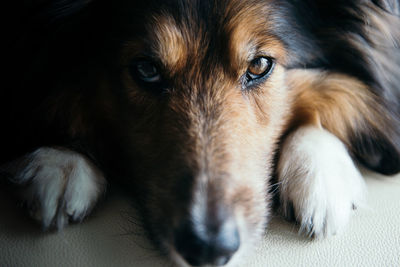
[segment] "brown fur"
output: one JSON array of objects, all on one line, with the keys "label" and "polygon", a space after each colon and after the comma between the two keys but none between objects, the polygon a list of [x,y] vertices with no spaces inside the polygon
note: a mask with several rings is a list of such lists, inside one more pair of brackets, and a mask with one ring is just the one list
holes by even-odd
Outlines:
[{"label": "brown fur", "polygon": [[327,129],[338,137],[351,149],[351,138],[359,131],[365,130],[368,131],[368,127],[378,128],[380,123],[388,120],[380,104],[370,90],[367,85],[354,78],[342,74],[328,73],[321,71],[297,70],[293,70],[288,73],[288,81],[292,96],[294,100],[292,111],[293,116],[290,121],[288,128],[293,131],[296,127],[308,124]]},{"label": "brown fur", "polygon": [[[394,25],[400,21],[397,13],[390,8],[391,1],[364,1],[335,4],[324,1],[201,0],[171,1],[66,1],[75,4],[59,8],[65,1],[48,1],[44,0],[37,14],[31,4],[26,7],[28,16],[17,25],[23,34],[15,34],[13,52],[6,63],[10,66],[10,82],[16,90],[2,91],[1,115],[3,123],[8,126],[1,161],[6,162],[30,152],[39,147],[63,147],[85,155],[97,164],[108,177],[126,185],[136,199],[151,237],[165,251],[176,256],[174,244],[177,230],[187,222],[207,221],[218,217],[222,211],[234,218],[240,233],[241,244],[246,248],[260,238],[269,217],[272,198],[269,188],[278,146],[285,136],[308,123],[328,130],[340,139],[354,156],[369,167],[385,173],[397,172],[400,151],[398,121],[398,61],[390,60],[390,50],[398,55],[400,32]],[[154,85],[139,80],[131,71],[137,59],[153,62],[162,77],[162,83]],[[259,57],[271,58],[274,64],[271,74],[251,85],[245,83],[251,61]],[[338,14],[349,20],[337,21]],[[378,154],[377,159],[367,158],[371,154]],[[324,5],[334,5],[333,11]]]}]

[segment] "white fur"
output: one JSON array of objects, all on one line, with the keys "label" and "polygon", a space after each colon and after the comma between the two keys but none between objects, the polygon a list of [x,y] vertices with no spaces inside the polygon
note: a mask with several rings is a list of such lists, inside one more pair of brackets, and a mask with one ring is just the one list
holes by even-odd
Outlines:
[{"label": "white fur", "polygon": [[22,197],[29,207],[32,217],[41,222],[44,228],[55,226],[59,229],[68,224],[69,220],[76,221],[82,220],[90,211],[103,191],[104,193],[106,182],[102,174],[97,167],[81,154],[68,150],[43,147],[17,161],[10,165],[14,171],[13,182],[22,186]]},{"label": "white fur", "polygon": [[[241,242],[238,250],[224,267],[232,267],[243,266],[246,256],[250,255],[254,252],[255,246],[260,241],[265,229],[264,227],[260,227],[260,231],[255,231],[250,239],[250,232],[247,223],[242,214],[236,218],[241,240],[250,240],[253,242]],[[204,173],[200,180],[202,181],[198,187],[194,191],[194,198],[191,204],[190,209],[191,220],[198,222],[200,227],[203,225],[205,227],[207,224],[207,210],[209,201],[207,191],[207,179]],[[164,242],[164,246],[168,249],[171,258],[176,265],[182,267],[191,267],[176,250],[172,245],[173,241],[168,242]],[[202,267],[210,266],[211,267],[215,265],[206,265]],[[206,229],[202,229],[203,231],[207,231]]]},{"label": "white fur", "polygon": [[281,210],[285,216],[290,216],[290,209],[293,208],[296,219],[300,224],[300,231],[318,238],[333,235],[343,230],[349,219],[353,208],[362,204],[366,190],[365,183],[342,142],[338,138],[327,131],[316,127],[309,126],[300,128],[293,133],[284,141],[278,165],[278,176],[280,187]]}]

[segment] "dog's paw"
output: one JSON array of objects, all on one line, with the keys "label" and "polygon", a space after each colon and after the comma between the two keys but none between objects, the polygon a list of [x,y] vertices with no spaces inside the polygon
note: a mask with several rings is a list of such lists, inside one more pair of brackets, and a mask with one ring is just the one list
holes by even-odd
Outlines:
[{"label": "dog's paw", "polygon": [[101,172],[86,158],[80,154],[69,150],[50,148],[41,148],[26,156],[12,165],[15,169],[14,176],[11,181],[20,186],[21,186],[21,197],[27,206],[32,217],[40,222],[44,228],[55,227],[59,229],[63,228],[70,221],[80,221],[90,212],[100,195],[104,192],[105,188],[106,182]]},{"label": "dog's paw", "polygon": [[366,189],[365,184],[359,172],[355,166],[343,143],[336,137],[325,130],[314,127],[302,127],[293,133],[284,141],[278,165],[278,174],[280,193],[281,211],[286,218],[293,217],[300,225],[300,231],[317,238],[333,235],[341,231],[346,225],[353,209],[362,203]]}]

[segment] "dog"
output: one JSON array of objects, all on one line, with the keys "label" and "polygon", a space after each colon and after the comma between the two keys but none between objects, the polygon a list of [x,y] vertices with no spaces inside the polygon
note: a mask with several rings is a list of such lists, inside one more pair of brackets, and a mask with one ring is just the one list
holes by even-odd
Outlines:
[{"label": "dog", "polygon": [[287,219],[295,219],[301,232],[315,238],[329,237],[344,229],[355,207],[362,205],[366,187],[355,163],[361,164],[374,171],[389,175],[400,171],[400,2],[396,0],[359,0],[345,1],[301,0],[159,0],[139,1],[117,0],[43,0],[9,2],[5,12],[11,15],[5,60],[7,69],[1,94],[2,139],[1,175],[16,186],[31,215],[45,228],[63,228],[70,222],[84,220],[104,193],[108,182],[116,181],[127,188],[137,204],[150,238],[176,264],[184,266],[209,266],[237,265],[261,238],[276,202],[278,211]]}]

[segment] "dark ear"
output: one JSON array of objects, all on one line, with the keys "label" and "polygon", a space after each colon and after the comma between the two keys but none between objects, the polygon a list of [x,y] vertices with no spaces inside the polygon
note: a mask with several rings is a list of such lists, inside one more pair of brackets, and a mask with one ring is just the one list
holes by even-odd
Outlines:
[{"label": "dark ear", "polygon": [[8,15],[6,32],[3,32],[3,37],[6,49],[5,64],[9,66],[7,75],[7,82],[13,86],[23,87],[30,84],[34,84],[34,80],[39,80],[47,76],[46,82],[51,77],[49,72],[58,68],[58,73],[72,69],[71,64],[81,56],[86,54],[90,46],[89,42],[93,42],[94,29],[99,28],[95,24],[97,20],[93,17],[98,13],[97,3],[103,1],[89,0],[16,0],[14,1],[5,1],[4,12]]},{"label": "dark ear", "polygon": [[44,9],[49,17],[51,17],[54,19],[64,18],[72,15],[77,14],[83,10],[90,4],[95,1],[93,0],[62,0],[52,1],[47,0],[47,7]]},{"label": "dark ear", "polygon": [[20,14],[19,18],[33,15],[36,17],[47,17],[60,18],[69,16],[78,13],[90,4],[96,0],[19,0],[17,1],[8,1],[7,5],[6,5],[10,15],[14,16]]},{"label": "dark ear", "polygon": [[19,34],[24,33],[27,31],[41,32],[47,30],[54,30],[61,25],[89,9],[87,8],[97,0],[19,0],[17,1],[5,1],[7,2],[4,8],[5,13],[8,17],[8,22],[13,26],[9,33],[15,32]]}]

